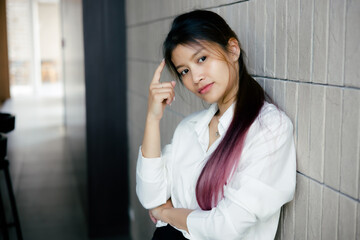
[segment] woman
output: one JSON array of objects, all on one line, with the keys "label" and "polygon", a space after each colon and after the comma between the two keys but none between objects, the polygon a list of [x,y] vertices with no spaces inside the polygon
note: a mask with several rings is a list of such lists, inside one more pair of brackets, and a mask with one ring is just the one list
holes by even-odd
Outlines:
[{"label": "woman", "polygon": [[[272,104],[265,101],[264,92],[260,85],[247,73],[243,58],[243,53],[236,35],[218,14],[208,11],[196,10],[179,16],[175,19],[163,45],[164,59],[156,70],[150,85],[147,116],[143,142],[140,148],[137,166],[137,194],[144,207],[150,210],[150,216],[157,226],[153,239],[273,239],[276,233],[281,206],[292,199],[295,189],[296,167],[292,123],[286,115]],[[176,128],[171,144],[167,145],[161,153],[160,147],[160,131],[159,124],[166,106],[171,104],[175,97],[174,89],[176,82],[160,82],[161,73],[165,64],[187,89],[203,100],[212,104],[209,109],[192,114],[184,119]]]}]

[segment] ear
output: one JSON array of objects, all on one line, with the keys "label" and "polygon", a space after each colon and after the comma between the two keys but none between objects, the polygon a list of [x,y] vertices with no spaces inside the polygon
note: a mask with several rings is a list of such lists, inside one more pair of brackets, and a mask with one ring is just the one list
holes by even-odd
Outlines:
[{"label": "ear", "polygon": [[234,38],[230,38],[228,41],[228,46],[229,56],[232,61],[237,62],[240,56],[240,49],[239,42]]}]

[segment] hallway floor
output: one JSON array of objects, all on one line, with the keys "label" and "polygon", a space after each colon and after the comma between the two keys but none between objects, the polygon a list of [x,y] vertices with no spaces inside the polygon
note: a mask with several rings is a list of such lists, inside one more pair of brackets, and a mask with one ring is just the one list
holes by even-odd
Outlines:
[{"label": "hallway floor", "polygon": [[[54,240],[58,239],[75,240],[87,239],[85,217],[77,189],[78,185],[74,173],[70,157],[65,144],[63,121],[63,106],[61,97],[17,97],[6,102],[0,108],[0,112],[8,112],[16,115],[16,126],[14,131],[8,134],[8,158],[10,163],[13,185],[19,212],[24,240]],[[0,180],[4,176],[0,175]]]}]

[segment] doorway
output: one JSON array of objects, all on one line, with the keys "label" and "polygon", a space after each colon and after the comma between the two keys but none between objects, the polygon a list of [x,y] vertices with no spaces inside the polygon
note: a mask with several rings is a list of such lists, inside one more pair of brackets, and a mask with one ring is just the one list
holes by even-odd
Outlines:
[{"label": "doorway", "polygon": [[8,49],[9,55],[10,89],[12,97],[33,95],[38,96],[63,96],[63,91],[61,49],[60,9],[58,0],[7,0]]}]

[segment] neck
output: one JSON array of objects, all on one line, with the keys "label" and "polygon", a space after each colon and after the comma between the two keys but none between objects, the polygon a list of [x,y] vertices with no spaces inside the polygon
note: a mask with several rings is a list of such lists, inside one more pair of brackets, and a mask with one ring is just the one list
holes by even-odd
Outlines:
[{"label": "neck", "polygon": [[232,104],[235,101],[233,100],[231,101],[229,101],[225,103],[218,103],[218,110],[219,108],[217,116],[220,118]]},{"label": "neck", "polygon": [[224,114],[229,107],[233,104],[236,99],[237,87],[236,87],[222,99],[217,103],[218,107],[218,114],[216,114],[220,117]]},{"label": "neck", "polygon": [[[238,89],[238,79],[238,75],[234,73],[235,76],[237,76],[235,79],[232,79],[232,85],[228,91],[228,92],[224,94],[223,98],[221,99],[217,102],[218,108],[219,109],[218,116],[221,117],[232,104],[236,101]],[[238,69],[238,64],[235,68],[236,72]]]}]

